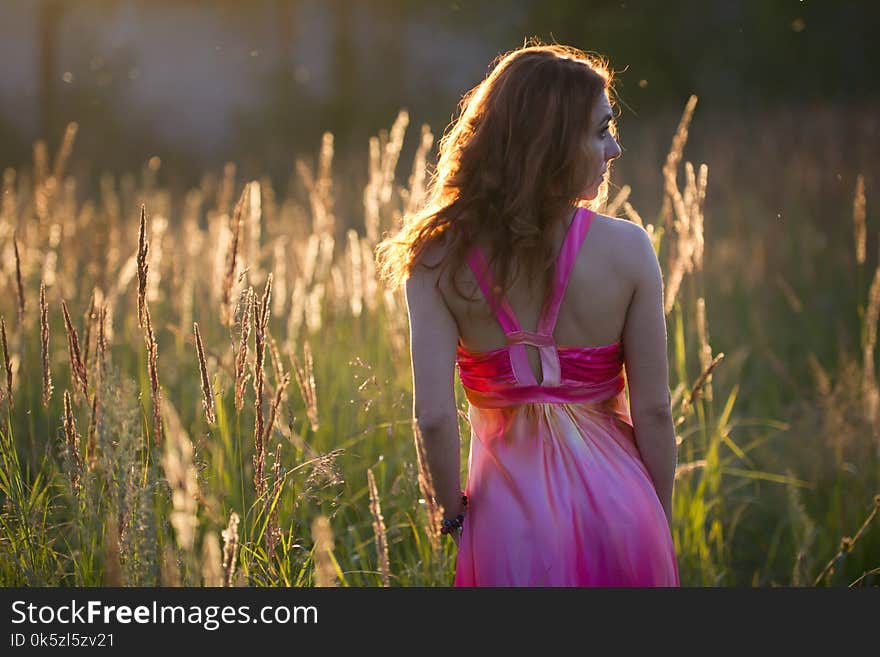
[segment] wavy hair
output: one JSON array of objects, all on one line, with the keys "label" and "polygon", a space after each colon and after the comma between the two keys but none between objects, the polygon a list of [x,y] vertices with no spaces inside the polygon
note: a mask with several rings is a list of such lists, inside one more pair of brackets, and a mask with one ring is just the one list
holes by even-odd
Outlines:
[{"label": "wavy hair", "polygon": [[[568,216],[567,209],[584,204],[579,198],[585,180],[587,163],[581,145],[588,130],[592,111],[603,91],[611,92],[613,74],[604,60],[568,46],[535,44],[516,49],[500,56],[485,79],[461,98],[459,117],[450,124],[439,144],[439,158],[422,208],[404,218],[398,234],[386,238],[376,246],[377,269],[381,279],[393,290],[402,285],[420,261],[426,248],[442,238],[446,244],[441,261],[434,264],[420,263],[432,269],[442,265],[457,273],[474,244],[483,244],[497,283],[496,294],[504,294],[524,266],[529,281],[543,281],[544,298],[550,293],[555,257],[550,228]],[[590,207],[598,207],[607,197],[607,182],[603,182]],[[464,296],[453,275],[453,289]]]}]

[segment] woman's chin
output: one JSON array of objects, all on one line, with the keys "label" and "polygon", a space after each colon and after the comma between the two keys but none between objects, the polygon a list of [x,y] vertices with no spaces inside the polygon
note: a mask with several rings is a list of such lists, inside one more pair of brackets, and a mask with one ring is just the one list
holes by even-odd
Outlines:
[{"label": "woman's chin", "polygon": [[594,187],[581,195],[579,199],[583,201],[590,201],[595,199],[598,195],[598,187]]}]

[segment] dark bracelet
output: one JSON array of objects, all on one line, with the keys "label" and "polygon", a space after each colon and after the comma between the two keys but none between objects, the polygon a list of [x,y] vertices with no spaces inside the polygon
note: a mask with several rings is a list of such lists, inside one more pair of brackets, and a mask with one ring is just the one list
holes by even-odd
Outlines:
[{"label": "dark bracelet", "polygon": [[[447,534],[452,533],[454,530],[463,528],[464,513],[460,513],[453,519],[443,519],[441,524],[440,533],[443,534]],[[463,505],[466,510],[467,506],[468,500],[466,495],[462,494],[461,499]]]}]

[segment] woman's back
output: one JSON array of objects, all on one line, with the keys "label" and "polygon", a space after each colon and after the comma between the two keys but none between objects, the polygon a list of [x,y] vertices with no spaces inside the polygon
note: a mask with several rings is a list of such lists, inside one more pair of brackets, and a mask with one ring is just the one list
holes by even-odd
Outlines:
[{"label": "woman's back", "polygon": [[[493,320],[504,334],[504,344],[491,343],[492,331],[480,318],[486,313],[467,305],[461,311],[458,359],[460,377],[468,398],[471,435],[467,497],[474,500],[462,533],[455,585],[644,586],[678,585],[677,565],[664,511],[640,455],[624,393],[622,340],[631,298],[645,289],[639,275],[631,282],[621,256],[623,225],[578,208],[566,230],[555,265],[553,290],[548,299],[524,298],[532,290],[517,288],[526,320],[518,316],[508,295],[492,302]],[[476,247],[467,258],[485,305],[494,281],[481,248]],[[566,300],[569,340],[556,329]],[[593,224],[604,226],[603,242],[590,241]],[[527,344],[537,358],[526,360],[523,346]],[[585,344],[582,336],[587,330],[597,344]],[[470,326],[471,346],[467,346],[463,337]]]},{"label": "woman's back", "polygon": [[[553,336],[558,347],[601,347],[622,341],[627,312],[635,285],[634,278],[627,256],[637,227],[626,221],[594,213],[588,233],[575,259],[560,307]],[[455,293],[448,277],[441,277],[440,286],[444,299],[457,323],[461,345],[470,352],[485,352],[506,346],[505,334],[494,314],[489,313],[485,299],[477,291],[477,281],[472,271],[465,266],[458,274],[460,287],[472,299],[466,299]],[[524,273],[520,273],[505,296],[523,330],[534,331],[545,300],[534,283],[529,290]],[[529,364],[537,381],[541,381],[540,357],[536,348],[526,347]],[[568,226],[561,224],[553,248],[559,254]]]}]

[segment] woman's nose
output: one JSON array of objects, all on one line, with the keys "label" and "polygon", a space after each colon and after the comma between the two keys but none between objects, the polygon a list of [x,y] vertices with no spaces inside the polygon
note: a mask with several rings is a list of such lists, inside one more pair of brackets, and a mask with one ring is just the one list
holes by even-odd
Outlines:
[{"label": "woman's nose", "polygon": [[612,138],[613,145],[610,150],[606,154],[606,159],[609,161],[616,158],[620,156],[622,151],[621,150],[619,144],[616,139]]}]

